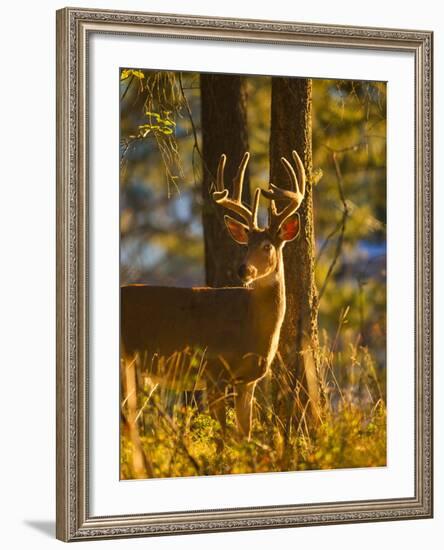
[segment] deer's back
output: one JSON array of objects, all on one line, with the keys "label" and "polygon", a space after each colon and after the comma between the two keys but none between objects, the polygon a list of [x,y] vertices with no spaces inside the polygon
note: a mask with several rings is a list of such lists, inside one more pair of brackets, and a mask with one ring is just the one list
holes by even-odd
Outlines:
[{"label": "deer's back", "polygon": [[169,355],[188,346],[205,349],[209,352],[232,354],[234,349],[238,353],[247,353],[254,350],[254,342],[250,342],[247,329],[251,320],[250,315],[251,290],[244,288],[188,288],[160,287],[141,285],[129,285],[121,288],[121,331],[123,344],[127,352],[146,351],[163,355]]}]

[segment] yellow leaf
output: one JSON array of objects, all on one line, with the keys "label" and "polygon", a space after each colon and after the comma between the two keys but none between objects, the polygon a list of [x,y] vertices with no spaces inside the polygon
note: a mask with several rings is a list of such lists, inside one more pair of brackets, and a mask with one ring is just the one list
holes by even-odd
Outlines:
[{"label": "yellow leaf", "polygon": [[136,77],[140,79],[143,79],[145,76],[143,72],[138,70],[132,70],[131,73]]},{"label": "yellow leaf", "polygon": [[149,117],[153,117],[156,118],[157,123],[160,119],[161,118],[159,114],[155,112],[148,111],[147,110],[145,114]]},{"label": "yellow leaf", "polygon": [[124,80],[131,76],[133,76],[141,80],[145,77],[144,73],[143,72],[139,70],[129,69],[123,69],[121,72],[121,80]]}]

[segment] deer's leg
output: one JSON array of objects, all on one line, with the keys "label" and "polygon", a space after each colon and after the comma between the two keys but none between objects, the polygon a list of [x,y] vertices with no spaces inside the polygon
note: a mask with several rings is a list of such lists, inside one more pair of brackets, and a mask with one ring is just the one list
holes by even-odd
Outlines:
[{"label": "deer's leg", "polygon": [[140,370],[139,362],[137,354],[131,357],[124,354],[121,360],[121,393],[122,403],[125,403],[125,412],[121,411],[125,431],[129,437],[133,447],[132,458],[132,474],[134,478],[145,478],[154,476],[151,460],[142,445],[137,420],[137,412],[138,408],[137,403],[138,390],[137,377],[137,370]]},{"label": "deer's leg", "polygon": [[250,439],[252,419],[252,409],[254,392],[256,384],[256,381],[244,384],[237,384],[235,387],[235,405],[238,428],[243,435]]}]

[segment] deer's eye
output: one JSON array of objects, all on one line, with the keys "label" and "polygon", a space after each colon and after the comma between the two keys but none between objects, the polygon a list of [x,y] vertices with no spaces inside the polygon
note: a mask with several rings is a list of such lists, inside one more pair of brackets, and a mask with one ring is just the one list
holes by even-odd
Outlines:
[{"label": "deer's eye", "polygon": [[263,250],[267,252],[269,252],[271,249],[271,244],[267,243],[266,242],[263,246]]}]

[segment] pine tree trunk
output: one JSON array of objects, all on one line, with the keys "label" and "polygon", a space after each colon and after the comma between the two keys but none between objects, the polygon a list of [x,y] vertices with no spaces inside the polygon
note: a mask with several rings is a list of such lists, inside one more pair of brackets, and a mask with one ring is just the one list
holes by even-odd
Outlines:
[{"label": "pine tree trunk", "polygon": [[[295,241],[287,243],[284,252],[286,287],[286,314],[282,328],[279,349],[284,365],[289,375],[291,390],[299,388],[300,410],[310,403],[309,410],[314,418],[318,417],[320,401],[320,384],[317,355],[318,345],[318,331],[317,318],[318,312],[317,293],[314,277],[314,249],[313,204],[311,176],[312,172],[312,80],[307,79],[272,77],[272,90],[270,152],[270,181],[282,187],[289,187],[288,177],[280,161],[282,156],[292,161],[291,151],[296,149],[304,164],[307,176],[305,198],[299,210],[301,225],[300,235]],[[291,409],[286,413],[291,417],[297,414],[293,390],[290,397]]]},{"label": "pine tree trunk", "polygon": [[[215,287],[240,285],[237,273],[243,251],[229,236],[224,226],[222,209],[217,206],[211,197],[211,191],[214,184],[217,166],[222,152],[228,156],[225,171],[225,187],[231,191],[232,181],[243,155],[248,149],[247,121],[246,116],[246,98],[241,76],[235,75],[202,74],[200,79],[201,91],[201,107],[203,163],[203,182],[202,189],[206,284]],[[244,185],[243,200],[248,203],[250,199],[248,168]]]}]

